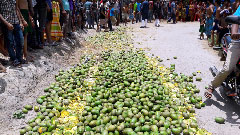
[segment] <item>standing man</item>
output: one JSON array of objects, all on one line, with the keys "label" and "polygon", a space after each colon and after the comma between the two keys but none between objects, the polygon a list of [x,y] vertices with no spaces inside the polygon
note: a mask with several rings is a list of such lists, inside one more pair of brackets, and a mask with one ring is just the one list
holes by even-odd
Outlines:
[{"label": "standing man", "polygon": [[66,41],[70,42],[69,39],[68,37],[67,39],[67,34],[71,32],[71,27],[70,12],[70,5],[68,0],[62,0],[63,6],[63,10],[66,11],[66,14],[63,14],[63,27],[62,25],[63,32],[63,36]]},{"label": "standing man", "polygon": [[141,17],[141,11],[140,13],[141,9],[141,5],[140,0],[136,0],[138,1],[134,4],[134,8],[135,14],[136,22],[137,24],[139,20],[140,23]]},{"label": "standing man", "polygon": [[36,4],[34,7],[34,18],[36,30],[36,37],[39,47],[43,48],[44,44],[45,46],[44,36],[44,32],[46,23],[47,13],[47,5],[46,0],[36,0],[37,3]]},{"label": "standing man", "polygon": [[85,4],[84,5],[86,15],[87,19],[87,27],[88,25],[89,29],[92,29],[93,23],[92,18],[92,14],[91,9],[92,11],[91,7],[92,9],[92,4],[91,0],[87,0]]},{"label": "standing man", "polygon": [[174,25],[176,22],[176,6],[175,1],[172,1],[171,6],[171,12],[173,20]]},{"label": "standing man", "polygon": [[172,18],[173,20],[174,25],[176,22],[176,5],[174,1],[175,0],[172,0],[171,5],[171,16],[168,20],[167,22],[171,22]]},{"label": "standing man", "polygon": [[[99,27],[98,18],[99,13],[98,2],[97,4],[96,0],[93,0],[92,8],[93,20],[93,25],[95,20],[96,24],[97,24],[97,31],[96,29],[97,33],[99,31]],[[94,28],[94,25],[93,26]]]},{"label": "standing man", "polygon": [[160,22],[162,9],[161,5],[160,0],[156,0],[158,1],[154,4],[153,11],[153,12],[155,16],[155,25],[156,27],[160,27]]},{"label": "standing man", "polygon": [[107,32],[107,26],[106,26],[108,15],[107,17],[106,11],[106,7],[107,1],[105,0],[103,0],[103,2],[100,6],[100,16],[99,14],[100,21],[100,25],[99,23],[100,27],[100,31],[102,27],[103,29],[103,26],[105,30],[103,31]]},{"label": "standing man", "polygon": [[23,47],[24,41],[23,32],[24,26],[27,26],[27,23],[22,16],[18,7],[18,0],[1,0],[0,3],[0,21],[6,26],[4,35],[5,33],[7,43],[7,47],[10,58],[10,60],[15,67],[25,63],[25,62],[23,59]]},{"label": "standing man", "polygon": [[51,37],[51,26],[53,18],[52,5],[52,1],[50,0],[46,0],[47,4],[47,11],[46,26],[45,31],[47,40],[48,41],[44,44],[47,45],[53,46],[54,45],[52,40]]},{"label": "standing man", "polygon": [[149,2],[146,0],[144,0],[144,1],[141,6],[141,10],[142,20],[142,26],[139,28],[146,28],[147,27],[147,23],[149,11]]},{"label": "standing man", "polygon": [[119,1],[118,0],[114,0],[114,6],[113,4],[114,11],[114,15],[116,19],[116,26],[118,26],[120,22],[120,8]]},{"label": "standing man", "polygon": [[[211,32],[211,44],[208,46],[213,47],[214,45],[214,32],[217,31],[217,37],[216,42],[217,42],[218,42],[219,34],[218,35],[219,29],[218,25],[219,27],[220,17],[221,7],[220,6],[221,2],[220,1],[216,1],[215,4],[216,8],[213,13],[213,14],[215,17],[214,21],[214,25]],[[217,44],[218,44],[218,43],[215,43]]]}]

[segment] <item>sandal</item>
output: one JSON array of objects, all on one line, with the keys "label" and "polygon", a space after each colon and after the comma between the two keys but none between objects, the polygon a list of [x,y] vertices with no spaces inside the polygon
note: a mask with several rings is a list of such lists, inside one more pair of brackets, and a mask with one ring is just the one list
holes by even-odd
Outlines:
[{"label": "sandal", "polygon": [[34,62],[34,58],[30,56],[29,55],[26,59],[27,62]]},{"label": "sandal", "polygon": [[205,91],[204,96],[209,99],[212,97],[212,94],[214,90],[212,87],[207,87],[209,88]]},{"label": "sandal", "polygon": [[232,91],[228,91],[227,93],[226,91],[226,95],[229,97],[232,97],[237,96],[237,93]]}]

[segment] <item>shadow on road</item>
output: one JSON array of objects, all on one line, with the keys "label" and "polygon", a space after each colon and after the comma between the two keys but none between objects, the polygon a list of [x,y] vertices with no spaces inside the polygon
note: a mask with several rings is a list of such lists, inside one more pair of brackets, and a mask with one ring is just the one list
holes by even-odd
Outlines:
[{"label": "shadow on road", "polygon": [[[206,100],[205,102],[207,106],[215,105],[213,106],[215,106],[226,113],[227,119],[226,117],[226,122],[233,124],[235,124],[232,126],[239,126],[240,129],[239,123],[240,125],[240,121],[238,121],[240,118],[240,105],[238,105],[235,101],[231,99],[226,96],[224,91],[222,87],[221,87],[217,93],[216,91],[212,94],[216,97],[217,101],[210,99]],[[219,103],[222,102],[221,104]],[[220,95],[219,93],[220,91]]]}]

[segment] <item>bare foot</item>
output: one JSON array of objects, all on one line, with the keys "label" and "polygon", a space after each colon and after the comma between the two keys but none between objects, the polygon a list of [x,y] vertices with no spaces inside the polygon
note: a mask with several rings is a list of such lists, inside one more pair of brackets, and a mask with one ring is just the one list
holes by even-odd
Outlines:
[{"label": "bare foot", "polygon": [[208,47],[213,47],[214,46],[213,43],[207,44],[210,46]]},{"label": "bare foot", "polygon": [[34,57],[29,55],[26,59],[26,61],[30,62],[34,62]]},{"label": "bare foot", "polygon": [[0,62],[0,73],[6,73],[6,69]]}]

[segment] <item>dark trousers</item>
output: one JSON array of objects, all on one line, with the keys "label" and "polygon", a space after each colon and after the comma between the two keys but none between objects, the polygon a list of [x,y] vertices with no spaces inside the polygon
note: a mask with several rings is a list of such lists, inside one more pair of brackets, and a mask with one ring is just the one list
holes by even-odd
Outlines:
[{"label": "dark trousers", "polygon": [[19,24],[14,24],[14,29],[12,30],[8,30],[7,28],[5,29],[7,46],[8,51],[10,58],[11,62],[12,61],[18,60],[16,61],[21,62],[23,57],[23,53],[22,53],[23,51],[24,39],[22,30]]},{"label": "dark trousers", "polygon": [[110,17],[108,20],[108,26],[110,30],[111,32],[112,30],[112,23]]},{"label": "dark trousers", "polygon": [[136,23],[141,22],[141,13],[137,11],[136,14],[135,19],[136,17]]},{"label": "dark trousers", "polygon": [[174,24],[175,22],[176,24],[176,14],[174,13],[172,13],[170,19],[169,17],[168,22],[171,22],[172,19]]},{"label": "dark trousers", "polygon": [[229,33],[229,29],[227,28],[223,28],[225,29],[219,29],[219,39],[218,40],[220,44],[221,42],[221,40],[226,33]]},{"label": "dark trousers", "polygon": [[[47,15],[47,8],[45,7],[39,7],[35,6],[34,9],[34,17],[33,17],[35,22],[36,34],[37,40],[39,45],[43,44],[41,40],[44,39],[44,32],[46,23]],[[39,25],[37,25],[37,24],[37,19],[39,23]]]}]

